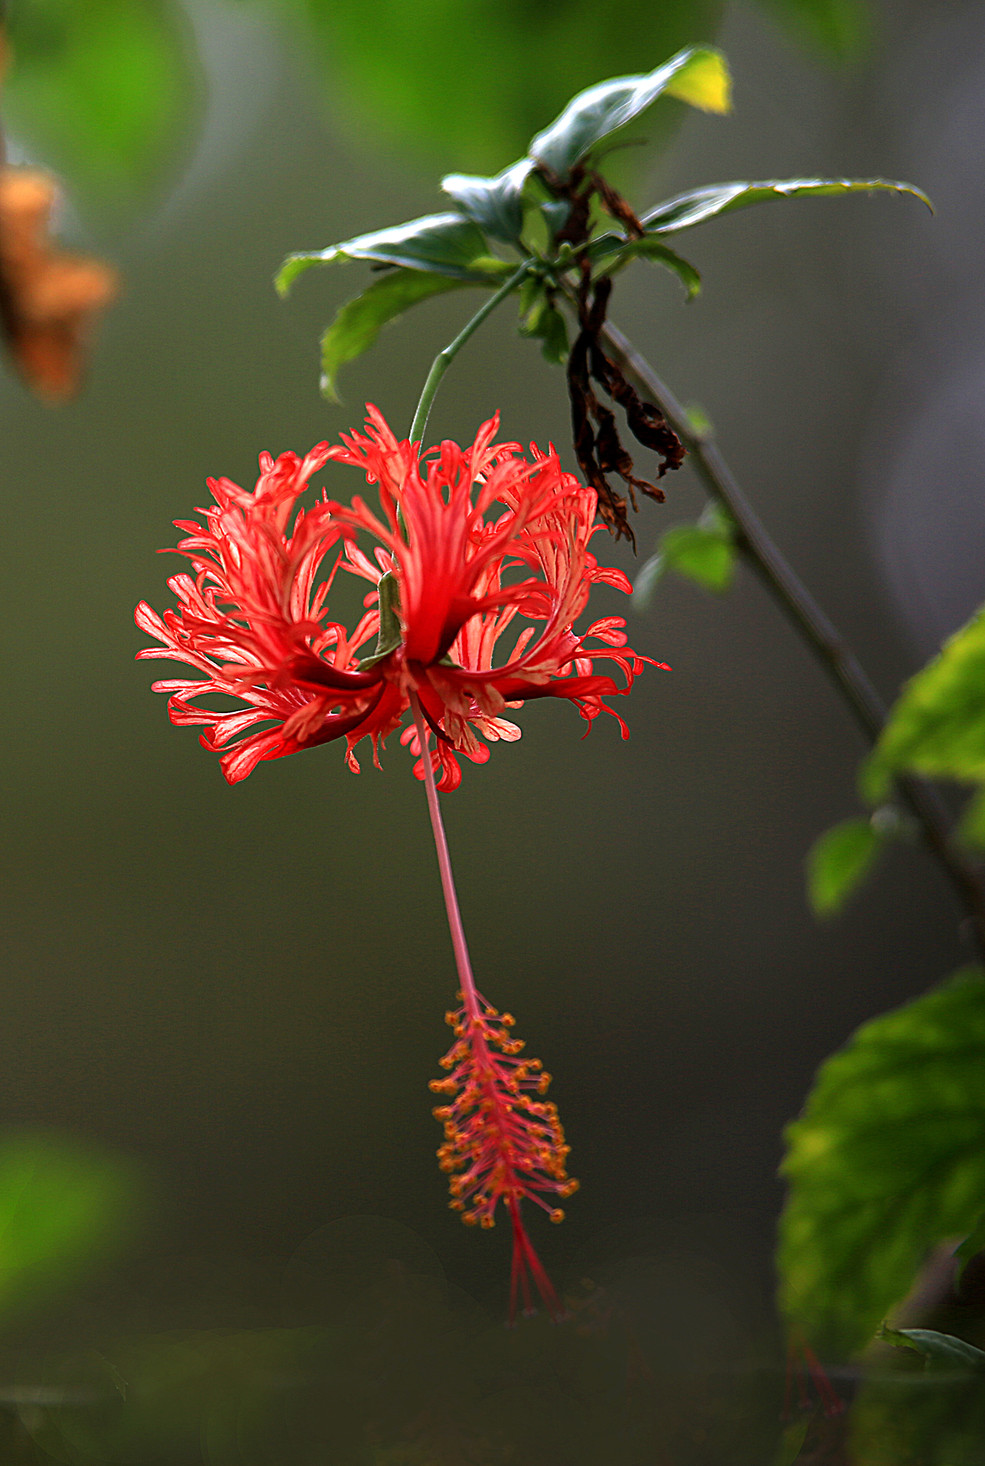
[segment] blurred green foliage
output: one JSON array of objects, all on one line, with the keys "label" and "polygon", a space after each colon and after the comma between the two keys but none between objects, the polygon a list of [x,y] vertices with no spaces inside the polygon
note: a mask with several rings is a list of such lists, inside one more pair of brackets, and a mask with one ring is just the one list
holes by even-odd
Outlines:
[{"label": "blurred green foliage", "polygon": [[141,1188],[133,1170],[118,1156],[70,1137],[46,1132],[27,1131],[8,1135],[0,1141],[0,1321],[41,1302],[125,1238],[133,1222]]},{"label": "blurred green foliage", "polygon": [[871,40],[873,29],[870,9],[856,0],[757,0],[763,10],[796,37],[836,61],[850,60],[858,56]]},{"label": "blurred green foliage", "polygon": [[7,30],[14,60],[2,94],[5,123],[30,150],[35,163],[62,171],[83,199],[101,204],[125,202],[159,179],[186,145],[199,116],[201,83],[190,31],[181,8],[165,0],[74,0],[19,0],[8,7]]},{"label": "blurred green foliage", "polygon": [[97,1350],[48,1361],[38,1400],[3,1399],[22,1432],[24,1460],[105,1466],[326,1466],[519,1466],[541,1461],[576,1466],[646,1466],[661,1459],[688,1466],[727,1460],[731,1466],[762,1466],[778,1433],[778,1370],[761,1364],[727,1304],[710,1297],[701,1262],[693,1255],[677,1259],[673,1272],[653,1259],[635,1258],[607,1288],[586,1281],[571,1300],[572,1318],[558,1327],[541,1314],[510,1329],[459,1291],[372,1218],[352,1218],[325,1228],[324,1248],[287,1270],[284,1308],[292,1287],[305,1292],[303,1311],[314,1321],[288,1325],[177,1330],[101,1339]]},{"label": "blurred green foliage", "polygon": [[821,1347],[840,1355],[862,1348],[886,1314],[909,1291],[919,1265],[932,1245],[970,1233],[985,1209],[985,980],[979,968],[968,968],[914,1002],[863,1025],[845,1046],[822,1066],[802,1116],[789,1127],[782,1171],[790,1190],[781,1223],[778,1257],[783,1310]]},{"label": "blurred green foliage", "polygon": [[[339,120],[405,151],[423,151],[461,167],[483,168],[520,151],[531,133],[575,91],[601,76],[633,72],[688,45],[712,41],[726,11],[726,0],[671,0],[641,8],[625,0],[562,0],[540,7],[527,0],[482,0],[470,6],[466,23],[455,0],[378,0],[369,25],[363,0],[226,0],[290,25],[310,63],[313,85],[327,96]],[[190,145],[202,109],[202,85],[192,32],[184,8],[173,0],[16,0],[6,19],[14,60],[3,94],[6,122],[37,163],[63,171],[74,193],[90,205],[131,202],[165,173]],[[829,59],[848,60],[864,46],[869,30],[866,0],[757,0],[781,26]],[[652,132],[657,139],[668,137],[674,118],[667,112]]]},{"label": "blurred green foliage", "polygon": [[940,653],[906,684],[889,717],[877,747],[862,769],[862,791],[874,801],[885,797],[896,774],[909,773],[970,784],[979,792],[966,814],[964,833],[971,842],[985,847],[985,805],[980,795],[985,788],[985,607],[945,643]]},{"label": "blurred green foliage", "polygon": [[716,505],[710,504],[695,524],[674,526],[662,535],[656,552],[645,561],[634,583],[634,604],[640,611],[648,605],[658,582],[666,572],[671,571],[711,591],[722,593],[730,589],[734,577],[737,552],[735,544],[734,527],[725,512]]},{"label": "blurred green foliage", "polygon": [[476,0],[465,19],[458,0],[378,0],[370,26],[361,0],[280,0],[281,8],[303,26],[318,59],[319,78],[329,86],[334,107],[356,115],[361,125],[400,147],[415,147],[464,168],[489,168],[522,151],[532,133],[563,106],[572,93],[606,75],[634,73],[689,44],[712,39],[725,11],[724,0],[665,0],[659,5],[640,7],[623,0],[563,0],[537,7],[526,0]]},{"label": "blurred green foliage", "polygon": [[[881,1349],[871,1360],[851,1413],[847,1458],[871,1466],[982,1466],[985,1435],[985,1395],[979,1374],[967,1367],[953,1366],[927,1372],[922,1352],[896,1348],[889,1359]],[[930,1331],[902,1330],[909,1338]],[[959,1347],[963,1340],[951,1341]]]},{"label": "blurred green foliage", "polygon": [[814,843],[807,856],[807,884],[810,903],[817,916],[830,916],[840,911],[849,897],[873,867],[882,842],[879,827],[870,819],[859,817],[845,820],[830,828]]}]

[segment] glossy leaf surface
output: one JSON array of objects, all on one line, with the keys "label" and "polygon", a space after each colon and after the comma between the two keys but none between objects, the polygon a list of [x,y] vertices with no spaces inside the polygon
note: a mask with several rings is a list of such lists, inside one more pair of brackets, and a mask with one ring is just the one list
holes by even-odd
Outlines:
[{"label": "glossy leaf surface", "polygon": [[502,241],[514,243],[520,239],[523,226],[523,193],[524,185],[534,165],[531,159],[525,157],[493,178],[459,174],[448,174],[442,181],[442,188],[454,201],[460,210],[487,234]]},{"label": "glossy leaf surface", "polygon": [[790,1191],[781,1222],[778,1260],[783,1311],[804,1330],[816,1348],[840,1355],[861,1348],[897,1302],[908,1292],[927,1250],[944,1240],[969,1233],[985,1209],[985,980],[979,968],[965,969],[936,990],[866,1024],[820,1070],[801,1117],[786,1129],[787,1153],[781,1169]]},{"label": "glossy leaf surface", "polygon": [[730,106],[729,75],[724,57],[719,52],[702,48],[686,48],[649,74],[609,79],[585,90],[574,97],[554,123],[534,137],[529,146],[529,154],[564,181],[574,165],[586,157],[597,144],[644,112],[662,95],[671,95],[707,111],[726,112]]},{"label": "glossy leaf surface", "polygon": [[836,196],[850,193],[887,191],[912,195],[931,208],[929,199],[920,189],[906,183],[878,178],[866,179],[833,179],[803,178],[797,179],[726,183],[687,191],[662,203],[641,216],[641,221],[651,232],[666,233],[688,228],[721,214],[767,201],[800,196]]},{"label": "glossy leaf surface", "polygon": [[276,287],[281,296],[286,295],[296,277],[313,265],[326,265],[348,260],[358,260],[434,273],[454,279],[489,283],[512,270],[510,266],[489,256],[487,241],[476,224],[456,212],[419,217],[406,223],[367,233],[317,251],[296,253],[288,256],[275,278]]}]

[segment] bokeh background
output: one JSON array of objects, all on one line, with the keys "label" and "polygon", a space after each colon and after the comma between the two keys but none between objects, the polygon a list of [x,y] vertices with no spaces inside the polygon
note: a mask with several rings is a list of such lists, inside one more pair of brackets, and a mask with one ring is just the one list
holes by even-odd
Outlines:
[{"label": "bokeh background", "polygon": [[[177,15],[193,121],[142,193],[102,190],[66,164],[62,238],[119,265],[125,291],[103,322],[83,395],[57,410],[37,402],[9,372],[0,382],[6,522],[2,553],[3,731],[6,762],[0,1126],[49,1126],[134,1159],[151,1195],[127,1256],[89,1285],[69,1331],[140,1303],[147,1327],[166,1327],[179,1295],[207,1326],[265,1308],[289,1259],[332,1223],[425,1251],[456,1286],[496,1310],[504,1307],[509,1235],[466,1232],[447,1210],[427,1083],[447,1040],[441,1018],[456,986],[421,790],[395,738],[379,771],[348,774],[335,745],[265,766],[232,791],[191,731],[171,728],[130,618],[139,598],[164,607],[173,520],[204,502],[208,474],[252,484],[258,451],[302,450],[357,423],[368,400],[405,428],[430,361],[471,309],[463,293],[420,306],[344,374],[342,407],[318,396],[317,335],[367,277],[357,264],[304,277],[284,304],[270,284],[281,257],[440,208],[440,172],[504,167],[571,91],[611,71],[648,69],[685,40],[716,40],[736,75],[733,116],[673,115],[622,175],[641,208],[681,188],[736,178],[878,174],[915,181],[938,207],[885,196],[780,203],[708,224],[681,243],[703,272],[704,294],[687,306],[673,278],[640,264],[620,278],[612,310],[680,395],[708,411],[736,473],[800,574],[850,639],[887,698],[985,594],[983,460],[985,13],[975,0],[884,0],[865,44],[841,64],[748,4],[670,9],[666,47],[634,33],[633,7],[610,5],[613,64],[594,46],[538,41],[536,5],[501,6],[502,44],[463,63],[439,25],[406,57],[434,106],[395,91],[351,20],[315,39],[290,8],[190,0]],[[628,1257],[664,1260],[654,1317],[707,1297],[711,1335],[739,1313],[753,1335],[768,1316],[782,1125],[798,1112],[816,1065],[863,1020],[922,991],[966,957],[952,895],[920,848],[897,848],[843,918],[819,926],[804,900],[803,855],[821,830],[855,811],[860,738],[819,670],[747,572],[724,600],[669,580],[630,625],[631,644],[674,670],[644,675],[627,706],[631,741],[602,718],[586,741],[568,708],[534,703],[522,713],[523,740],[467,772],[444,806],[479,983],[549,1066],[582,1187],[562,1228],[534,1227],[536,1244],[562,1290],[616,1277]],[[429,431],[464,440],[497,408],[509,438],[555,442],[572,467],[564,385],[502,311],[445,378]],[[702,492],[686,468],[637,521],[642,560],[664,528],[701,512]],[[10,155],[50,163],[18,116],[11,82]],[[504,84],[526,24],[542,57]],[[352,470],[332,469],[332,493],[358,491]],[[599,552],[634,575],[632,554],[604,543]],[[692,1280],[683,1303],[668,1277]]]}]

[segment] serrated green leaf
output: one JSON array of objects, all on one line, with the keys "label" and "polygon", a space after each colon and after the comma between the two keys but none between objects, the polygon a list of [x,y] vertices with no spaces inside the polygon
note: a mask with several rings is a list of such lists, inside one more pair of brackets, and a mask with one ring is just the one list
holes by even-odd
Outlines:
[{"label": "serrated green leaf", "polygon": [[318,251],[293,253],[287,257],[274,280],[278,293],[285,297],[297,275],[315,265],[326,265],[348,260],[360,260],[436,274],[463,281],[494,283],[504,274],[509,274],[513,267],[491,256],[485,236],[474,222],[457,213],[446,213],[420,217],[405,223],[358,236]]},{"label": "serrated green leaf", "polygon": [[29,1132],[0,1141],[0,1315],[44,1293],[91,1260],[122,1234],[132,1205],[134,1181],[126,1165],[108,1153],[59,1135]]},{"label": "serrated green leaf", "polygon": [[822,1065],[801,1117],[786,1129],[787,1153],[781,1168],[790,1189],[781,1221],[778,1253],[781,1305],[788,1318],[800,1324],[817,1348],[838,1354],[857,1350],[909,1289],[926,1250],[950,1237],[967,1234],[985,1210],[985,982],[981,969],[970,967],[919,999],[861,1026],[845,1047]]},{"label": "serrated green leaf", "polygon": [[810,903],[817,916],[829,916],[839,911],[869,873],[882,843],[880,835],[869,819],[852,818],[835,825],[818,838],[807,855],[807,884]]},{"label": "serrated green leaf", "polygon": [[867,778],[872,782],[897,770],[972,782],[985,782],[985,608],[951,638],[929,664],[906,683],[869,762]]},{"label": "serrated green leaf", "polygon": [[883,1326],[878,1333],[880,1339],[895,1346],[915,1351],[923,1357],[928,1368],[942,1368],[950,1372],[959,1369],[965,1371],[985,1371],[985,1352],[957,1336],[922,1328],[893,1329]]},{"label": "serrated green leaf", "polygon": [[513,244],[519,242],[523,226],[523,195],[524,185],[534,165],[531,159],[523,158],[495,177],[486,177],[458,174],[447,175],[442,181],[442,188],[454,201],[460,210],[489,236]]},{"label": "serrated green leaf", "polygon": [[583,159],[600,141],[638,116],[664,94],[672,95],[706,110],[725,112],[729,105],[729,85],[727,63],[720,52],[707,48],[690,48],[681,51],[649,74],[614,78],[591,87],[575,96],[551,126],[536,135],[529,145],[528,154],[564,182],[573,166]]},{"label": "serrated green leaf", "polygon": [[35,155],[67,177],[74,195],[100,202],[125,201],[152,182],[180,149],[196,117],[201,91],[199,71],[183,11],[169,0],[85,0],[21,0],[5,16],[13,63],[3,86],[5,128]]},{"label": "serrated green leaf", "polygon": [[322,392],[332,400],[338,401],[336,390],[337,375],[342,366],[358,357],[372,346],[383,326],[399,317],[406,309],[431,296],[467,286],[470,282],[408,269],[398,268],[388,272],[358,296],[343,305],[321,339]]},{"label": "serrated green leaf", "polygon": [[819,48],[836,60],[849,60],[859,55],[870,38],[872,28],[868,6],[859,0],[759,0],[760,5],[799,39]]},{"label": "serrated green leaf", "polygon": [[692,227],[718,215],[764,202],[796,196],[835,196],[848,193],[886,191],[908,194],[917,198],[932,209],[930,201],[921,190],[910,184],[887,179],[819,179],[815,178],[726,183],[688,191],[663,202],[640,217],[648,232],[667,233]]},{"label": "serrated green leaf", "polygon": [[696,268],[671,249],[658,236],[646,235],[640,239],[629,239],[613,234],[598,237],[592,241],[588,251],[596,276],[611,275],[635,258],[643,258],[661,264],[674,273],[684,286],[688,299],[693,299],[701,290],[701,277]]}]

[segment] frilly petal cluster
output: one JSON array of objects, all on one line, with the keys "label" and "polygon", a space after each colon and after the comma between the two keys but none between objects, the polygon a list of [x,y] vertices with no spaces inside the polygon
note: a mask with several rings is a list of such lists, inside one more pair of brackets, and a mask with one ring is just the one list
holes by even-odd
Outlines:
[{"label": "frilly petal cluster", "polygon": [[[369,737],[377,766],[383,741],[401,725],[415,693],[437,742],[430,755],[444,790],[460,783],[459,755],[485,763],[491,742],[517,740],[521,731],[503,714],[538,696],[568,699],[589,725],[604,710],[616,717],[625,738],[629,730],[606,699],[627,694],[646,660],[627,648],[623,619],[604,616],[579,633],[573,630],[597,582],[630,591],[622,571],[600,567],[587,547],[595,529],[596,493],[562,470],[556,454],[494,441],[499,417],[486,422],[469,448],[447,441],[421,455],[419,444],[398,440],[375,408],[369,407],[365,434],[342,435],[341,446],[318,445],[306,457],[261,455],[257,487],[250,493],[225,478],[208,481],[215,503],[197,521],[176,521],[190,569],[168,580],[178,606],[160,616],[144,602],[136,610],[137,625],[158,643],[137,656],[183,661],[200,675],[156,682],[153,689],[168,694],[172,723],[202,726],[202,745],[218,753],[228,782],[244,780],[260,762],[344,738],[347,764],[357,772],[356,746]],[[308,508],[296,507],[312,476],[332,460],[357,467],[379,488],[379,512],[357,497],[347,506],[322,495]],[[331,619],[327,602],[338,571],[370,582],[362,613],[353,629]],[[417,758],[416,773],[423,778],[420,743],[411,725],[400,736]],[[623,682],[595,668],[600,660],[616,666]],[[226,706],[201,705],[218,693]]]}]

